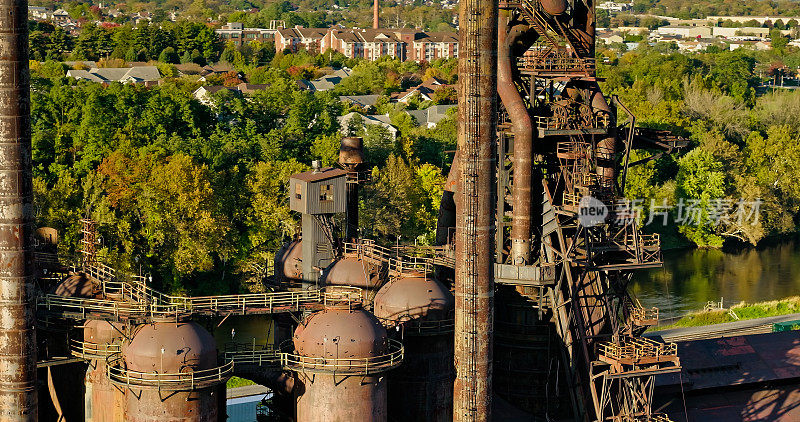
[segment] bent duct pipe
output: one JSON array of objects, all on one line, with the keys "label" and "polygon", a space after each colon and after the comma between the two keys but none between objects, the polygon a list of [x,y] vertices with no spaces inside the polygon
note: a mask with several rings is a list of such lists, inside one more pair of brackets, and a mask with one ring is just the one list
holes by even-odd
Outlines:
[{"label": "bent duct pipe", "polygon": [[[526,32],[527,26],[523,25],[510,26],[508,12],[502,11],[498,23],[498,47],[497,51],[498,63],[497,73],[498,77],[497,91],[511,121],[514,138],[513,159],[514,174],[513,179],[513,216],[511,230],[511,261],[516,264],[529,264],[531,260],[532,165],[533,157],[533,125],[529,112],[514,82],[513,67],[516,60],[511,48],[517,49],[519,43],[524,43],[530,34]],[[529,45],[519,50],[525,51]]]}]

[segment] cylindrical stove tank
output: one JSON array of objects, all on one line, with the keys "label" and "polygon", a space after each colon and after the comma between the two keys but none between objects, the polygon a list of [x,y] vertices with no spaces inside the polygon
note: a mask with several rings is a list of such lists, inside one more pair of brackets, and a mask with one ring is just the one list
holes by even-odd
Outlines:
[{"label": "cylindrical stove tank", "polygon": [[402,359],[402,347],[388,339],[387,332],[374,315],[354,303],[338,306],[329,306],[325,309],[310,315],[295,331],[294,340],[295,351],[287,356],[287,365],[297,371],[298,375],[294,390],[296,395],[296,422],[379,422],[387,420],[387,397],[385,372],[399,365]]},{"label": "cylindrical stove tank", "polygon": [[219,409],[221,390],[219,386],[228,380],[232,367],[228,364],[218,367],[216,343],[210,333],[194,322],[157,322],[141,326],[129,344],[123,347],[121,359],[109,359],[109,371],[112,382],[124,387],[126,392],[125,420],[132,422],[153,422],[160,421],[183,422],[217,422],[224,409]]},{"label": "cylindrical stove tank", "polygon": [[298,282],[302,280],[302,240],[295,240],[286,244],[276,253],[274,265],[275,273],[280,281],[293,281]]},{"label": "cylindrical stove tank", "polygon": [[74,342],[72,346],[72,354],[89,361],[89,365],[86,371],[85,382],[85,398],[84,413],[86,421],[97,422],[110,422],[124,420],[125,393],[112,384],[107,375],[106,360],[109,355],[119,351],[124,337],[122,333],[123,327],[119,324],[98,320],[88,320],[84,326],[84,337],[82,342]]},{"label": "cylindrical stove tank", "polygon": [[372,303],[372,299],[383,281],[381,278],[381,270],[382,262],[375,261],[368,258],[360,257],[354,254],[349,254],[332,262],[326,269],[323,274],[323,284],[329,286],[351,286],[360,288],[364,290],[363,299],[366,306]]},{"label": "cylindrical stove tank", "polygon": [[391,421],[451,421],[453,406],[453,383],[455,375],[453,364],[453,320],[454,298],[450,291],[435,279],[424,274],[411,272],[394,278],[381,288],[375,297],[374,306],[375,315],[389,327],[393,336],[401,337],[405,350],[403,365],[389,374],[388,407]]}]

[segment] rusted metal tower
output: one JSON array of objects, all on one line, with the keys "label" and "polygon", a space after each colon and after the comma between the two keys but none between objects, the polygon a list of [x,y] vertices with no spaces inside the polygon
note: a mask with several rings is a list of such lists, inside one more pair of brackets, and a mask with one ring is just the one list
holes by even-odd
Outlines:
[{"label": "rusted metal tower", "polygon": [[0,190],[0,290],[0,306],[3,316],[0,326],[0,419],[7,421],[32,421],[37,419],[36,364],[36,343],[34,327],[33,241],[32,210],[32,195],[30,105],[28,51],[27,1],[5,0],[0,8],[0,94]]},{"label": "rusted metal tower", "polygon": [[495,170],[496,92],[497,87],[496,54],[497,3],[489,0],[462,0],[460,5],[458,142],[460,171],[457,178],[455,248],[456,259],[455,278],[455,354],[456,379],[454,385],[454,405],[453,420],[458,421],[491,421],[492,342],[494,294],[492,261],[494,228],[494,174]]},{"label": "rusted metal tower", "polygon": [[[638,308],[626,291],[633,270],[662,264],[658,236],[640,234],[634,211],[621,208],[631,148],[670,151],[685,142],[665,133],[635,128],[635,117],[615,98],[608,99],[601,93],[594,70],[594,3],[582,0],[501,0],[496,40],[497,95],[501,102],[497,116],[496,141],[483,149],[484,131],[494,119],[482,113],[494,94],[481,91],[476,73],[493,78],[480,64],[490,57],[477,33],[489,34],[487,27],[477,31],[473,18],[485,23],[494,20],[475,1],[461,5],[460,131],[458,149],[443,198],[437,234],[439,243],[450,243],[452,227],[456,228],[456,360],[455,419],[488,418],[488,408],[480,408],[474,397],[487,404],[492,371],[479,372],[493,348],[479,349],[492,339],[492,292],[496,289],[502,310],[497,331],[497,394],[531,413],[551,413],[561,390],[569,390],[573,419],[599,421],[653,420],[664,416],[654,414],[651,407],[653,376],[680,369],[674,345],[650,342],[637,337],[653,319],[653,312]],[[601,208],[605,218],[587,223],[579,217],[591,207]],[[496,175],[496,197],[484,183]],[[494,232],[480,229],[496,215]],[[484,250],[486,237],[494,235],[492,250]],[[621,110],[628,119],[616,117]]]}]

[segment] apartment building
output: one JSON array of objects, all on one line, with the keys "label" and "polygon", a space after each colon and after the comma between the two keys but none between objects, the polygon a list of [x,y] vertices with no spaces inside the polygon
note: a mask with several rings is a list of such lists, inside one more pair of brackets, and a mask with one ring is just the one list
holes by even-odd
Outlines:
[{"label": "apartment building", "polygon": [[329,49],[340,53],[349,58],[360,58],[373,61],[386,56],[401,60],[430,61],[442,58],[456,58],[458,54],[458,39],[456,33],[434,32],[425,32],[412,29],[388,29],[304,28],[297,27],[278,30],[275,36],[276,51],[288,50],[294,52],[301,48],[314,52],[323,52]]},{"label": "apartment building", "polygon": [[282,21],[272,21],[269,28],[245,28],[242,23],[232,22],[225,25],[215,31],[224,43],[231,42],[238,47],[253,41],[266,42],[273,42],[275,35],[279,29],[285,26]]}]

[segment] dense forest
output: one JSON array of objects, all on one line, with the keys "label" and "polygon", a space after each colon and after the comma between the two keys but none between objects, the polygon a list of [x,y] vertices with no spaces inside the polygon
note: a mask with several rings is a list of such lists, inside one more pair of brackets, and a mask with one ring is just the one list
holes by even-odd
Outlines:
[{"label": "dense forest", "polygon": [[[223,90],[208,107],[191,96],[198,84],[189,78],[174,78],[159,87],[113,84],[109,86],[64,78],[65,66],[57,62],[32,62],[32,111],[34,183],[38,225],[55,227],[61,234],[60,252],[74,256],[79,238],[79,219],[87,215],[99,221],[103,243],[101,253],[116,266],[132,271],[153,274],[157,284],[166,291],[200,293],[258,290],[260,278],[276,250],[297,233],[296,216],[288,211],[286,185],[289,174],[306,170],[314,158],[328,166],[336,162],[341,136],[337,118],[355,108],[339,101],[338,94],[389,93],[428,74],[451,78],[455,61],[441,61],[424,66],[390,60],[356,63],[352,75],[333,92],[314,93],[299,90],[290,69],[314,67],[323,58],[304,54],[275,56],[274,65],[254,68],[247,78],[270,86],[246,98]],[[455,121],[452,114],[435,128],[418,127],[402,105],[394,105],[383,96],[373,111],[389,115],[400,132],[396,142],[382,127],[351,124],[347,131],[364,137],[373,180],[363,191],[362,206],[366,236],[389,241],[398,238],[425,243],[432,238],[444,172],[451,159],[447,151],[455,149]]]},{"label": "dense forest", "polygon": [[[717,49],[697,54],[666,53],[650,47],[643,46],[619,57],[607,50],[603,53],[613,56],[609,64],[601,67],[606,93],[619,95],[638,117],[638,125],[672,130],[690,139],[690,148],[677,156],[666,156],[632,168],[626,186],[627,197],[644,199],[643,204],[677,203],[680,199],[697,201],[702,209],[701,224],[675,225],[674,214],[668,226],[655,225],[645,228],[663,233],[669,246],[692,244],[703,247],[721,247],[725,241],[755,244],[766,237],[797,232],[800,193],[796,182],[800,177],[800,93],[793,91],[758,94],[762,80],[759,75],[768,75],[786,68],[797,69],[800,62],[799,52],[781,49],[758,53],[743,50],[725,51]],[[735,220],[711,224],[710,216],[721,200],[731,203],[739,201],[761,201],[757,224],[740,224]],[[648,156],[649,152],[638,152],[634,160]],[[647,217],[648,207],[644,207],[642,219]]]}]

